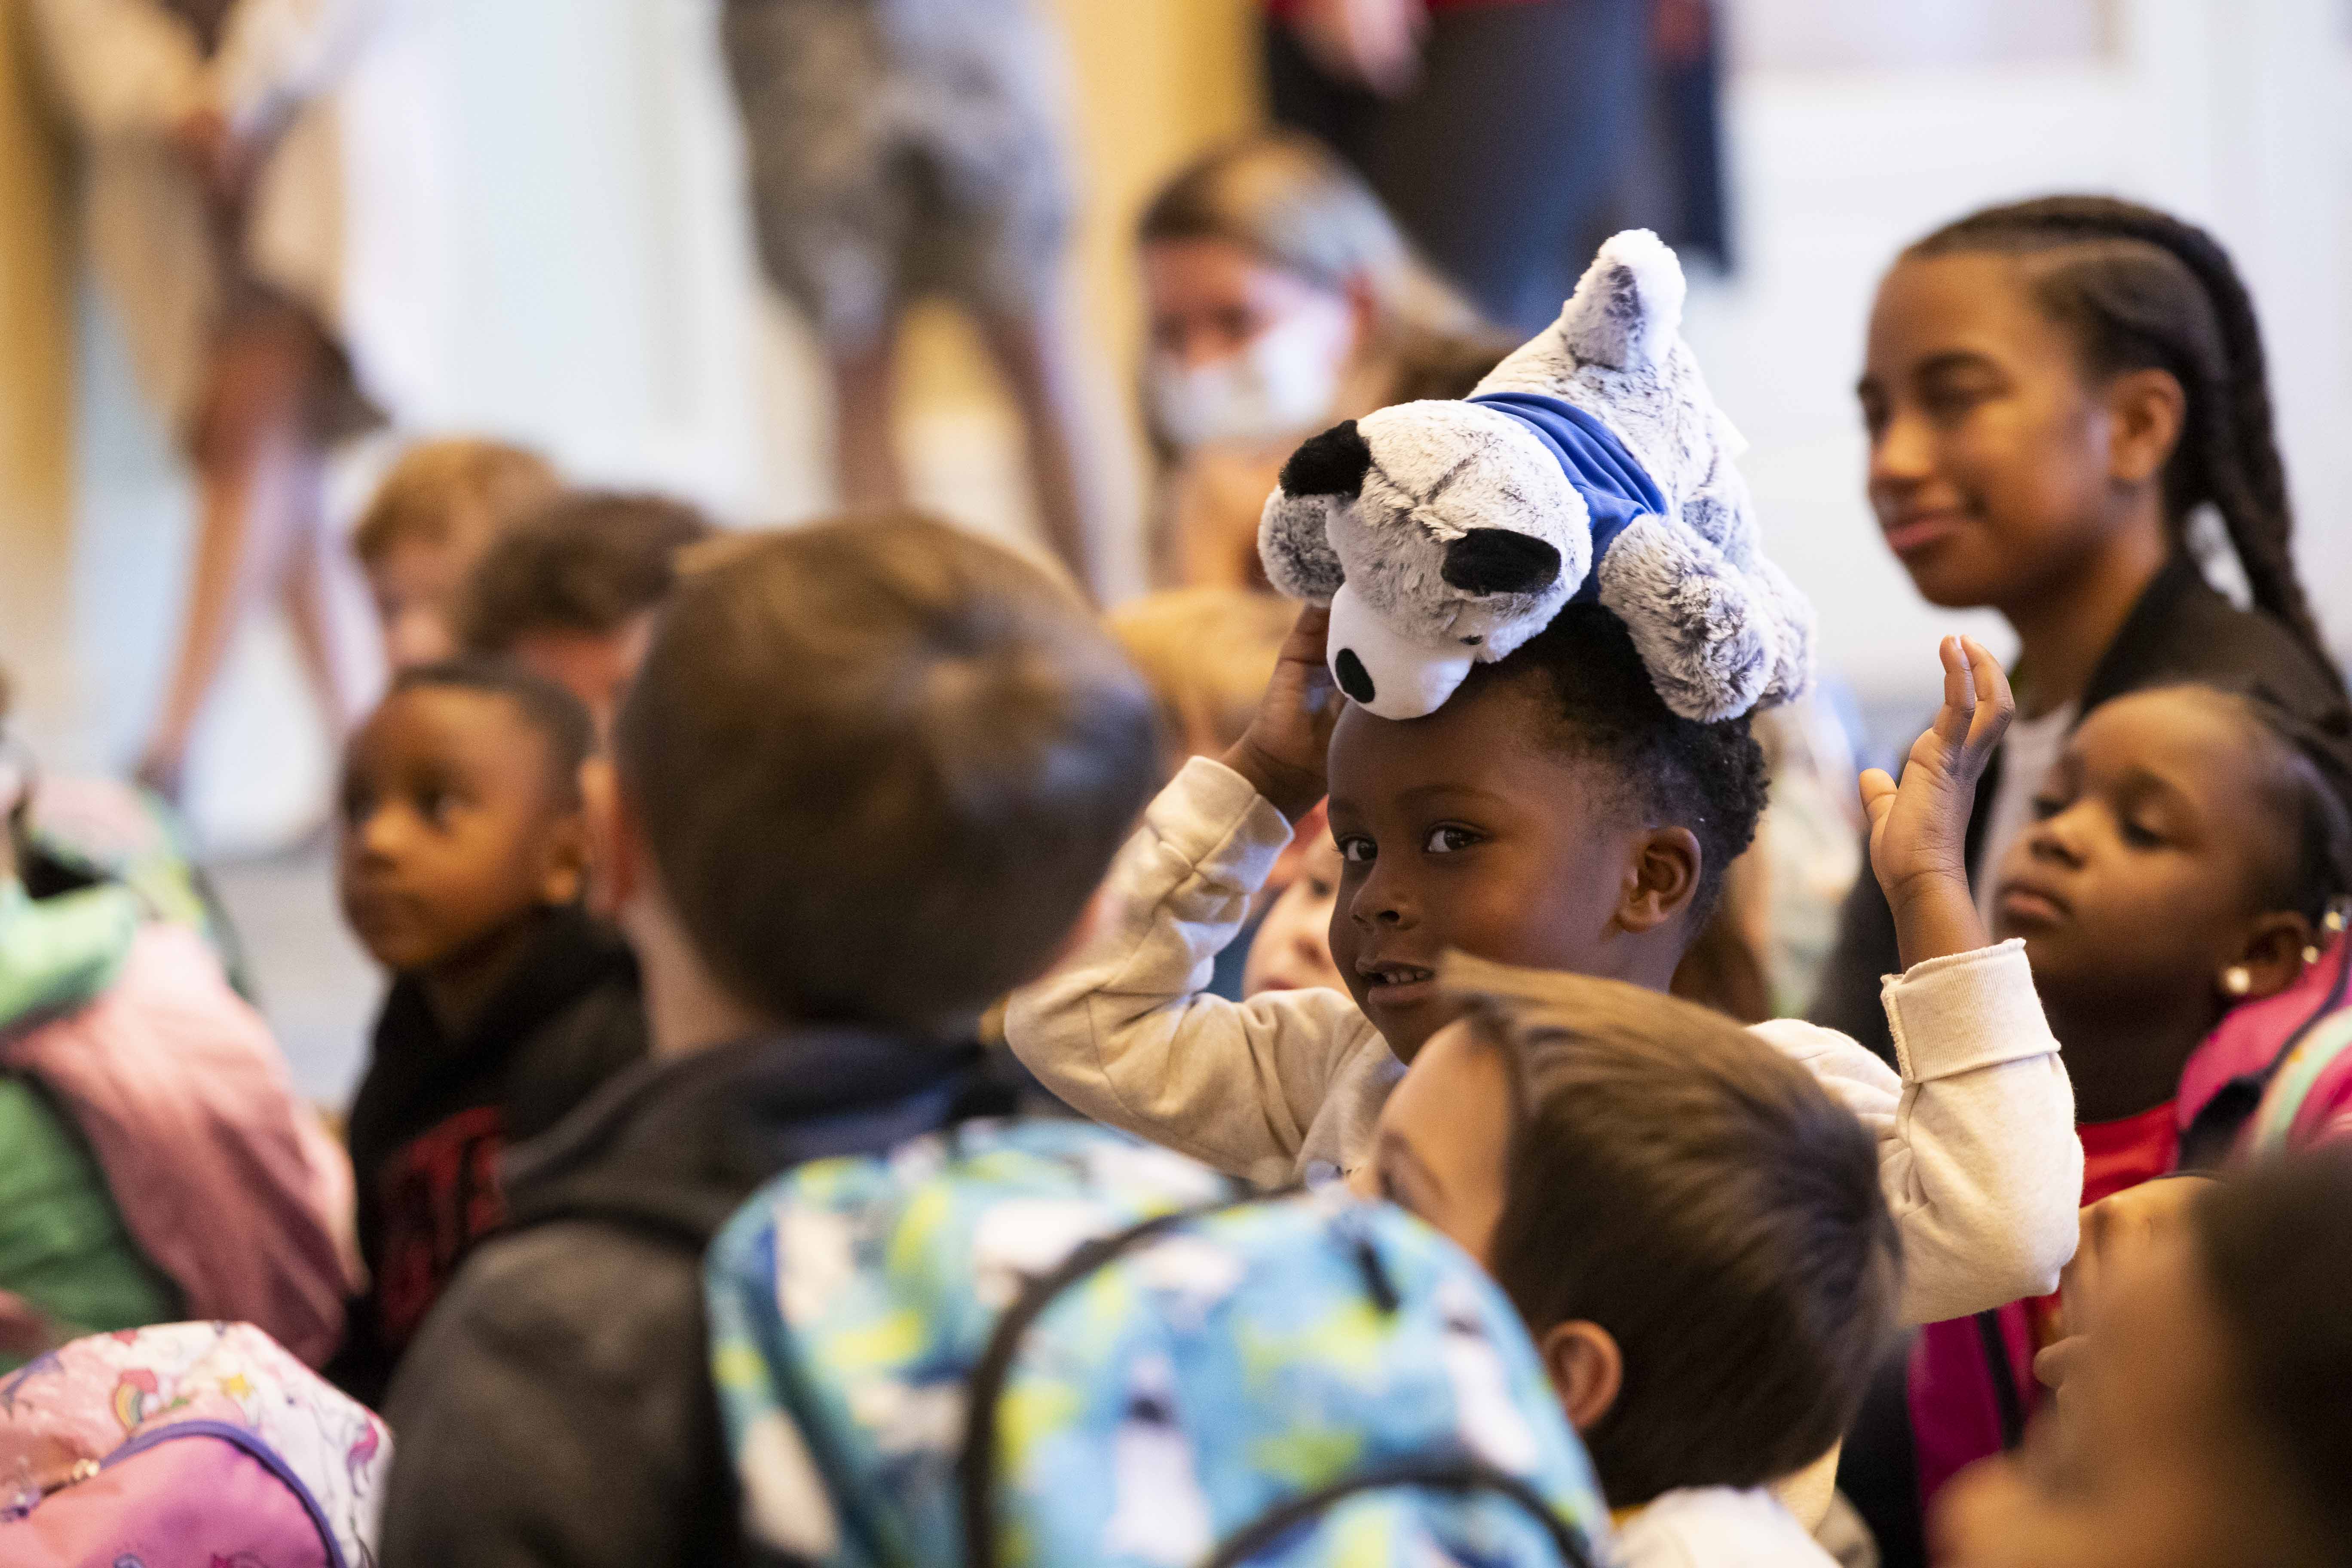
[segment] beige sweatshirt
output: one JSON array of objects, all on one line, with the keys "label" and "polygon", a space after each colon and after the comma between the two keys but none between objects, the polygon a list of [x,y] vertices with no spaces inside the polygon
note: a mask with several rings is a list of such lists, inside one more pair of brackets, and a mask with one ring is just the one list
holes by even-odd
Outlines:
[{"label": "beige sweatshirt", "polygon": [[[1347,1172],[1370,1153],[1380,1109],[1404,1068],[1349,995],[1328,990],[1265,994],[1237,1004],[1203,993],[1215,954],[1232,940],[1291,831],[1284,817],[1241,776],[1212,760],[1195,758],[1160,795],[1114,864],[1097,929],[1074,963],[1012,999],[1005,1025],[1013,1051],[1076,1110],[1264,1184]],[[1942,1321],[2052,1290],[2074,1247],[2083,1166],[2069,1082],[2035,993],[2021,942],[1926,962],[1884,985],[1901,1074],[1846,1037],[1798,1020],[1770,1021],[1753,1032],[1811,1070],[1876,1136],[1883,1187],[1906,1246],[1905,1321]]]}]

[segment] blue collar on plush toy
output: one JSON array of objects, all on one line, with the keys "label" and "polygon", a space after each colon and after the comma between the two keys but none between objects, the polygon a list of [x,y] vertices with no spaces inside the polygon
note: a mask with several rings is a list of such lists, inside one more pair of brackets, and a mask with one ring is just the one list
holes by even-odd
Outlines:
[{"label": "blue collar on plush toy", "polygon": [[1573,601],[1596,602],[1599,596],[1599,563],[1618,536],[1635,519],[1644,514],[1664,515],[1668,510],[1662,490],[1613,432],[1589,411],[1551,396],[1525,393],[1501,393],[1473,397],[1467,401],[1496,410],[1523,425],[1551,452],[1568,479],[1586,501],[1591,519],[1592,565]]}]

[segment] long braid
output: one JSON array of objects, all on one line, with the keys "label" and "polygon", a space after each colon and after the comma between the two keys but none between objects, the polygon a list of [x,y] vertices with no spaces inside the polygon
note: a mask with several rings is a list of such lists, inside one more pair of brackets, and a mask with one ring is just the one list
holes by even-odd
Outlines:
[{"label": "long braid", "polygon": [[2263,341],[2251,297],[2226,251],[2206,231],[2158,210],[2110,198],[2063,195],[1988,209],[1956,221],[1911,247],[1912,256],[1985,251],[2050,258],[2038,281],[2046,304],[2082,331],[2086,351],[2103,372],[2163,367],[2180,380],[2187,401],[2187,428],[2167,475],[2168,503],[2176,523],[2206,500],[2220,513],[2256,605],[2277,619],[2306,646],[2340,690],[2344,680],[2326,647],[2291,556],[2292,510],[2276,440]]}]

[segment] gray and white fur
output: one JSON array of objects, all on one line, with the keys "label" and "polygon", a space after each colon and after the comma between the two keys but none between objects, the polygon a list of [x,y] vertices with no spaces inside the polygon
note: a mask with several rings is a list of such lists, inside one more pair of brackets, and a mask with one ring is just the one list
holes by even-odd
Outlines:
[{"label": "gray and white fur", "polygon": [[[1500,660],[1546,626],[1593,570],[1587,504],[1539,440],[1517,420],[1470,402],[1430,401],[1388,407],[1312,438],[1293,456],[1261,519],[1260,552],[1273,585],[1290,596],[1332,605],[1331,664],[1343,689],[1375,713],[1402,720],[1433,711],[1476,663]],[[1679,326],[1686,286],[1675,255],[1649,230],[1627,230],[1605,243],[1554,324],[1504,360],[1475,393],[1536,393],[1568,402],[1601,419],[1648,473],[1666,500],[1666,514],[1637,517],[1618,537],[1599,565],[1599,600],[1626,625],[1662,699],[1690,720],[1720,721],[1799,696],[1811,679],[1813,629],[1810,605],[1761,552],[1752,503],[1734,460],[1745,443],[1714,403]]]}]

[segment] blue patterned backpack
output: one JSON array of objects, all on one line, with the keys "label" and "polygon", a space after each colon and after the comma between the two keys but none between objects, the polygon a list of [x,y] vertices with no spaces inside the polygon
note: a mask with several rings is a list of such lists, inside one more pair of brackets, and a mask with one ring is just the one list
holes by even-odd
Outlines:
[{"label": "blue patterned backpack", "polygon": [[1207,1168],[1095,1126],[1044,1120],[965,1123],[876,1158],[831,1159],[798,1166],[760,1192],[720,1234],[706,1261],[715,1384],[754,1542],[824,1568],[1220,1568],[1245,1563],[1297,1568],[1586,1568],[1604,1556],[1608,1516],[1589,1467],[1511,1305],[1468,1257],[1402,1212],[1328,1191],[1253,1201]]}]

